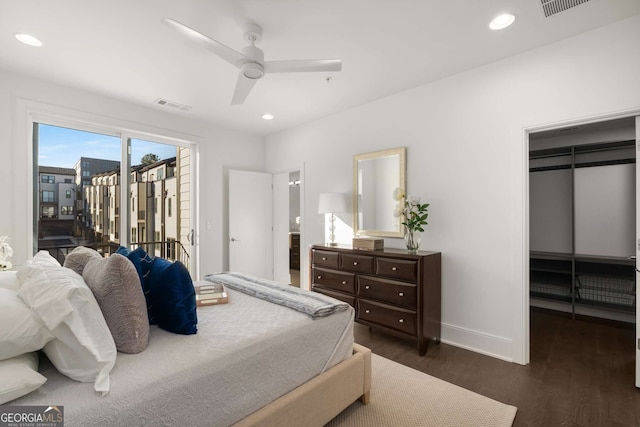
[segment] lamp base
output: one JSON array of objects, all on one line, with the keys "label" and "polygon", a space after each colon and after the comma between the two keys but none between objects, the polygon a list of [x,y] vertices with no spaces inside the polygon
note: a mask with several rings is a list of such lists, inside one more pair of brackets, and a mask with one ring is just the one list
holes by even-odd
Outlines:
[{"label": "lamp base", "polygon": [[338,243],[336,242],[329,242],[325,244],[328,246],[338,246]]}]

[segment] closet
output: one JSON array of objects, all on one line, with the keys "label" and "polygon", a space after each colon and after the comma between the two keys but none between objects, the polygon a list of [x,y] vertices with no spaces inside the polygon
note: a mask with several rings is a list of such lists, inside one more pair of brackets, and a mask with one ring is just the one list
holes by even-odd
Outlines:
[{"label": "closet", "polygon": [[631,118],[534,134],[530,135],[530,289],[531,305],[576,313],[634,322],[636,298],[635,269],[635,203],[636,199],[635,176],[635,120]]}]

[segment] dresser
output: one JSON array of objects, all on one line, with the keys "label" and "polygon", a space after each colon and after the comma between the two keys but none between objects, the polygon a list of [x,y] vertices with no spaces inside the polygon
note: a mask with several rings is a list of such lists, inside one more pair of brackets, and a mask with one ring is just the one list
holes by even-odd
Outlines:
[{"label": "dresser", "polygon": [[289,232],[289,261],[290,269],[296,270],[300,269],[300,233]]},{"label": "dresser", "polygon": [[422,251],[417,254],[408,254],[406,250],[388,249],[371,251],[357,250],[342,246],[336,247],[321,245],[313,245],[310,250],[311,272],[311,290],[330,296],[348,303],[355,308],[355,321],[397,336],[415,341],[420,355],[426,355],[428,344],[432,339],[439,345],[441,330],[441,252]]}]

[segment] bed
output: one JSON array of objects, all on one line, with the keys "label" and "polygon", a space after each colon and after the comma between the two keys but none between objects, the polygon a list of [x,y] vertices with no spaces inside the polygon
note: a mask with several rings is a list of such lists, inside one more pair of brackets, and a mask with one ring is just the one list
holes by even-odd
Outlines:
[{"label": "bed", "polygon": [[106,396],[96,393],[92,384],[74,381],[59,373],[45,357],[41,357],[39,372],[48,379],[44,385],[27,395],[8,404],[15,405],[64,405],[65,426],[120,425],[125,426],[160,425],[245,426],[324,425],[357,399],[368,404],[371,372],[371,356],[369,350],[353,342],[353,307],[314,319],[304,313],[228,288],[229,303],[197,308],[198,332],[192,335],[178,335],[151,325],[147,349],[137,354],[118,353],[115,365],[110,373],[110,391]]}]

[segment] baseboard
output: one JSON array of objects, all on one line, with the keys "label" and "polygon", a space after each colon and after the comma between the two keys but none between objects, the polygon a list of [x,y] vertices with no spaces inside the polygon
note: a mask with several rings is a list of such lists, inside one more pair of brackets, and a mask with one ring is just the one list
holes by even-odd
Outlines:
[{"label": "baseboard", "polygon": [[512,340],[502,337],[452,325],[443,323],[441,326],[442,330],[441,342],[475,352],[509,362],[514,362],[511,356],[513,344]]}]

